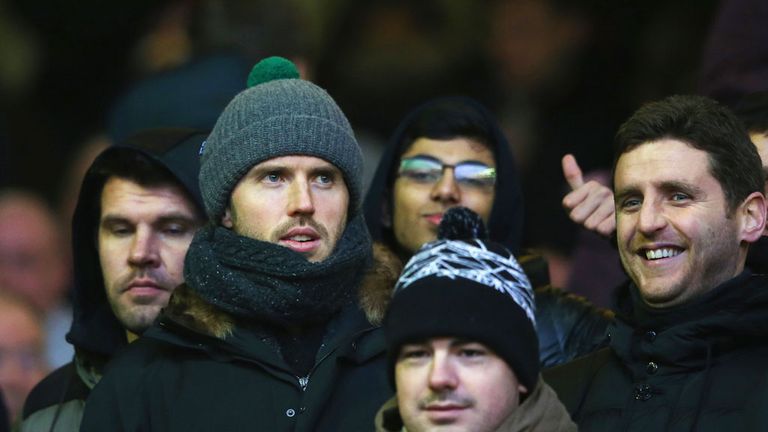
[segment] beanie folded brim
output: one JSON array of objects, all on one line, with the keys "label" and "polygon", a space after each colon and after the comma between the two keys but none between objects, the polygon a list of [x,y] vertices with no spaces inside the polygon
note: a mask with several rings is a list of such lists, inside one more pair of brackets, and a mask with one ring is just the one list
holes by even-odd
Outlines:
[{"label": "beanie folded brim", "polygon": [[[350,205],[360,202],[362,172],[356,156],[339,150],[358,147],[355,138],[345,129],[324,118],[305,115],[283,115],[252,123],[224,142],[201,168],[201,178],[205,178],[208,186],[203,188],[204,198],[208,204],[209,217],[213,220],[219,220],[223,214],[231,194],[238,181],[254,166],[269,159],[292,155],[318,157],[334,165],[341,171],[350,196]],[[350,208],[350,214],[356,213],[357,208]],[[228,170],[220,170],[220,166],[227,166]]]},{"label": "beanie folded brim", "polygon": [[454,337],[482,343],[507,362],[522,385],[529,389],[534,387],[539,371],[538,350],[538,340],[533,324],[522,309],[510,300],[509,296],[492,288],[466,279],[429,278],[415,282],[394,296],[384,321],[384,327],[389,349],[389,369],[392,373],[402,344],[424,341],[436,337]]}]

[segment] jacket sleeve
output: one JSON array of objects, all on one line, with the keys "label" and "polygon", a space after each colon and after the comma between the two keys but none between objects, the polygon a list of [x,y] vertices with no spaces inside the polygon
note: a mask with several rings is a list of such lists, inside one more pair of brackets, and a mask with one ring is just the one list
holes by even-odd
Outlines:
[{"label": "jacket sleeve", "polygon": [[590,353],[606,345],[608,341],[606,335],[608,324],[614,319],[611,311],[593,306],[584,298],[550,286],[535,288],[537,331],[539,338],[540,363],[543,368],[547,368],[570,361],[576,358]]},{"label": "jacket sleeve", "polygon": [[131,397],[127,397],[126,391],[124,390],[121,398],[117,397],[121,394],[117,389],[117,384],[114,375],[107,374],[102,379],[94,388],[86,402],[80,431],[89,432],[105,431],[108,430],[116,432],[134,430],[139,430],[139,427],[133,428],[131,424],[126,423],[126,409],[125,404],[130,404]]}]

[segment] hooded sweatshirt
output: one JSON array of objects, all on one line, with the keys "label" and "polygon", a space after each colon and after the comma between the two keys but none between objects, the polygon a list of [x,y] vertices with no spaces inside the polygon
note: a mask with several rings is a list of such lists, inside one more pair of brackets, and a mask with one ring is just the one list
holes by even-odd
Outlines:
[{"label": "hooded sweatshirt", "polygon": [[[438,113],[446,109],[465,111],[476,117],[480,117],[490,139],[489,145],[495,158],[496,174],[495,195],[504,199],[495,199],[487,225],[490,240],[502,244],[516,255],[535,289],[537,330],[540,344],[540,360],[543,367],[557,365],[593,351],[605,343],[605,330],[612,317],[611,313],[593,307],[584,299],[548,286],[549,282],[546,263],[541,257],[521,254],[524,205],[516,162],[506,138],[497,122],[488,110],[473,99],[462,97],[446,97],[429,101],[410,112],[398,126],[381,158],[364,202],[364,212],[369,231],[374,241],[400,254],[391,227],[384,222],[393,204],[392,190],[401,156],[411,144],[404,136],[414,122],[433,111]],[[380,300],[386,302],[390,297],[389,293],[381,293]],[[431,137],[438,139],[449,139],[445,137]]]},{"label": "hooded sweatshirt", "polygon": [[105,366],[118,351],[128,344],[125,329],[114,315],[106,295],[96,242],[97,229],[99,224],[101,192],[107,178],[98,171],[104,160],[121,155],[142,154],[166,169],[179,183],[202,216],[204,212],[197,179],[199,170],[198,152],[207,135],[196,130],[163,128],[138,133],[119,145],[108,148],[98,156],[84,176],[72,223],[72,242],[74,262],[73,322],[66,340],[74,345],[76,353],[73,361],[55,370],[40,382],[29,395],[23,411],[21,431],[75,431],[79,429],[85,402],[91,390],[99,380]]}]

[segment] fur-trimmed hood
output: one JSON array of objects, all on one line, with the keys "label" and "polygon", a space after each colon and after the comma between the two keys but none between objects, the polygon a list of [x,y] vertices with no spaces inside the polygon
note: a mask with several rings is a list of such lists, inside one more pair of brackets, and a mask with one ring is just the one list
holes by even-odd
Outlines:
[{"label": "fur-trimmed hood", "polygon": [[[162,316],[196,332],[221,339],[225,338],[233,332],[236,324],[235,318],[226,312],[206,302],[192,289],[188,285],[184,284],[174,290],[168,305],[163,312]],[[371,325],[377,326],[381,324],[389,302],[392,290],[402,269],[402,263],[396,255],[384,245],[376,243],[373,247],[373,264],[367,271],[358,290],[358,303]]]}]

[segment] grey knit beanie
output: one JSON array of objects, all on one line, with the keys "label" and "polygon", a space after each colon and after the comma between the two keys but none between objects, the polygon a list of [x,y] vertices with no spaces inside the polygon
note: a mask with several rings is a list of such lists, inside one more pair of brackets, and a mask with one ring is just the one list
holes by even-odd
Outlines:
[{"label": "grey knit beanie", "polygon": [[262,60],[253,67],[248,79],[248,88],[235,96],[219,117],[213,130],[201,150],[200,186],[207,213],[212,220],[220,221],[236,183],[255,165],[272,158],[293,155],[314,156],[330,162],[341,171],[350,195],[348,218],[355,216],[359,210],[362,190],[362,154],[347,118],[327,92],[314,84],[301,79],[294,64],[282,57],[271,57]]}]

